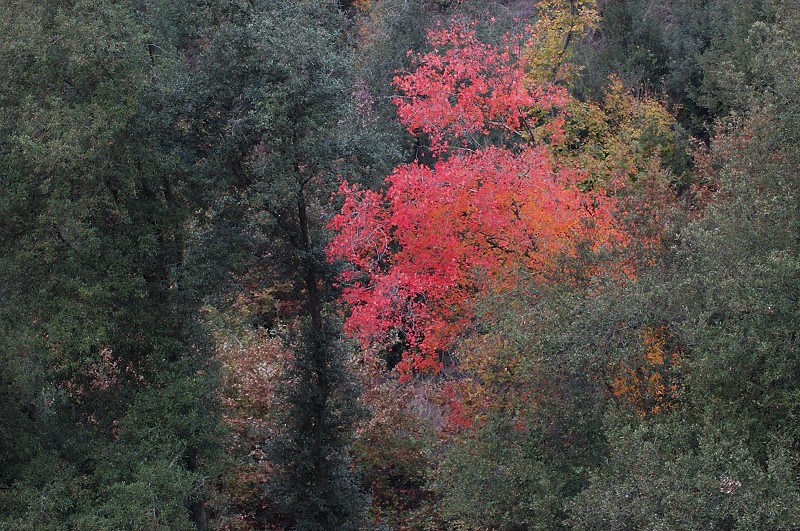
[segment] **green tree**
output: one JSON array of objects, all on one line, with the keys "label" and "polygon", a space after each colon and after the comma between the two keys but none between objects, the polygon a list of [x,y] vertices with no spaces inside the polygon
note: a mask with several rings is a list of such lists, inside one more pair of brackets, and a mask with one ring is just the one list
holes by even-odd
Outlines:
[{"label": "green tree", "polygon": [[635,283],[595,299],[590,315],[605,316],[589,328],[599,337],[619,339],[599,342],[587,352],[617,352],[613,359],[624,362],[625,333],[611,331],[636,328],[647,322],[663,322],[682,347],[680,400],[674,413],[643,418],[625,410],[609,410],[606,426],[610,454],[609,463],[593,471],[589,488],[575,499],[572,524],[581,529],[656,527],[675,529],[717,528],[734,529],[791,529],[798,526],[798,490],[793,479],[798,471],[796,414],[798,406],[797,324],[800,262],[797,197],[798,126],[794,96],[783,91],[800,58],[789,43],[797,36],[797,15],[783,6],[779,22],[758,28],[763,38],[754,50],[771,66],[769,75],[762,77],[764,89],[753,92],[753,108],[746,118],[731,119],[713,141],[713,154],[719,169],[719,192],[703,218],[686,226],[675,247]]},{"label": "green tree", "polygon": [[[342,173],[357,175],[373,164],[364,119],[353,107],[352,46],[345,17],[335,1],[263,1],[244,6],[221,21],[202,48],[191,126],[201,148],[196,171],[215,193],[205,217],[198,222],[198,240],[212,244],[198,255],[198,262],[207,264],[202,276],[226,282],[237,295],[283,289],[293,308],[279,317],[289,330],[281,334],[291,352],[279,393],[288,410],[278,413],[280,429],[263,435],[275,473],[263,495],[279,509],[271,524],[301,529],[356,528],[360,523],[368,502],[349,463],[350,427],[356,410],[355,389],[347,368],[346,350],[338,338],[337,326],[326,307],[332,299],[329,267],[323,254],[328,203]],[[278,316],[258,310],[251,324],[277,329]],[[227,261],[229,267],[219,268],[217,258]]]},{"label": "green tree", "polygon": [[208,407],[213,381],[202,334],[193,325],[198,296],[184,285],[187,224],[194,207],[175,103],[183,98],[182,64],[172,42],[160,32],[158,10],[144,12],[136,2],[95,1],[75,4],[60,2],[6,2],[0,9],[0,58],[6,71],[0,91],[0,178],[3,187],[0,271],[3,381],[3,460],[0,497],[5,524],[15,528],[58,529],[146,528],[204,526],[203,491],[204,465],[215,450],[215,416]]}]

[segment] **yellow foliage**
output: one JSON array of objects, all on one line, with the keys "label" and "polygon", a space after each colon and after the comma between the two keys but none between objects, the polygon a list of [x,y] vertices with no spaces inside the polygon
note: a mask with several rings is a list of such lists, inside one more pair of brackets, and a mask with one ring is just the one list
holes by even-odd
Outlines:
[{"label": "yellow foliage", "polygon": [[[581,101],[573,97],[568,98],[562,114],[556,117],[546,115],[530,117],[530,143],[550,145],[558,158],[586,172],[586,189],[599,185],[608,189],[616,184],[627,186],[646,174],[652,176],[662,174],[667,162],[673,158],[676,141],[676,121],[662,101],[647,95],[633,94],[617,76],[610,76],[602,102]],[[530,38],[526,44],[525,59],[528,82],[537,85],[555,83],[572,86],[579,69],[570,62],[574,44],[598,27],[600,20],[595,0],[541,0],[537,5],[538,19],[530,28]],[[552,132],[554,121],[558,121],[556,129],[564,132],[557,139],[553,138]]]},{"label": "yellow foliage", "polygon": [[675,120],[662,102],[650,96],[636,96],[627,90],[619,78],[612,75],[601,104],[571,99],[566,110],[568,117],[565,127],[565,139],[558,156],[574,160],[588,175],[588,185],[609,185],[619,178],[624,185],[635,183],[642,174],[656,174],[673,155],[676,143]]},{"label": "yellow foliage", "polygon": [[570,62],[571,46],[575,40],[581,38],[586,32],[599,26],[600,18],[596,8],[596,0],[541,0],[537,5],[538,18],[531,28],[531,35],[527,44],[526,60],[530,79],[536,83],[551,83],[562,82],[569,84],[577,70]]}]

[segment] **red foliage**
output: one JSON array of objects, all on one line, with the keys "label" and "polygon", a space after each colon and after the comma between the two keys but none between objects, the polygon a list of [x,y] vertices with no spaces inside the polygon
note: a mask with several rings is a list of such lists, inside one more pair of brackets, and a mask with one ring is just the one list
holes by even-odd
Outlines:
[{"label": "red foliage", "polygon": [[458,394],[455,388],[451,384],[444,387],[444,397],[448,404],[449,408],[449,413],[447,417],[447,428],[452,431],[457,432],[468,429],[473,427],[474,423],[472,415],[469,415],[465,407],[462,399]]},{"label": "red foliage", "polygon": [[[351,309],[345,329],[366,347],[403,343],[405,354],[398,368],[405,378],[415,371],[435,371],[440,368],[439,353],[473,322],[476,295],[494,290],[500,292],[514,286],[521,274],[536,281],[557,256],[573,253],[578,242],[590,241],[595,248],[607,244],[616,236],[610,215],[612,200],[601,193],[581,193],[575,185],[587,177],[578,170],[555,163],[546,146],[531,146],[527,141],[513,148],[492,146],[454,153],[430,167],[417,162],[397,167],[386,181],[388,187],[383,194],[343,184],[339,192],[346,197],[341,211],[329,224],[336,234],[328,246],[329,260],[345,260],[351,266],[340,275],[344,300]],[[468,135],[496,130],[513,133],[522,127],[531,109],[552,108],[564,102],[566,95],[557,88],[524,87],[522,66],[507,48],[502,50],[480,43],[472,31],[459,26],[431,33],[431,44],[438,48],[422,57],[416,72],[396,78],[395,82],[408,96],[398,99],[399,116],[412,132],[424,132],[432,138],[434,152],[444,153],[451,139],[465,141]],[[563,121],[556,113],[547,125],[553,138],[562,136],[560,128]]]},{"label": "red foliage", "polygon": [[[434,50],[416,58],[417,67],[415,71],[394,77],[394,85],[405,95],[395,98],[399,118],[413,135],[427,134],[431,142],[431,150],[435,153],[446,151],[454,139],[460,148],[478,144],[474,139],[495,130],[504,132],[507,137],[532,136],[526,119],[534,114],[563,106],[567,98],[565,89],[551,85],[538,86],[527,83],[522,58],[513,52],[514,45],[508,40],[502,48],[481,42],[470,27],[457,24],[447,28],[440,28],[429,33],[428,40]],[[521,35],[515,41],[521,42]]]}]

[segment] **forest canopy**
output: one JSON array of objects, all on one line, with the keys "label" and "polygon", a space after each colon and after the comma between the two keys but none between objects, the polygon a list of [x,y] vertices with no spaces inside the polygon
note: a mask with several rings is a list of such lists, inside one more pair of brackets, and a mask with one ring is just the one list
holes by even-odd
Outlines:
[{"label": "forest canopy", "polygon": [[0,259],[0,530],[465,529],[800,529],[800,201],[800,92],[800,7],[795,0],[734,1],[596,0],[185,0],[5,1],[0,9]]}]

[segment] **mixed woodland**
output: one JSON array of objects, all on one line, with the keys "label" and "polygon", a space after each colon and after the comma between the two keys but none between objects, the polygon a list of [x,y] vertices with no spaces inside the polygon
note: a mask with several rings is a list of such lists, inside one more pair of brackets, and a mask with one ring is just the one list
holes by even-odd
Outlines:
[{"label": "mixed woodland", "polygon": [[5,0],[0,3],[0,463],[0,530],[594,530],[800,530],[800,2],[793,0]]}]

